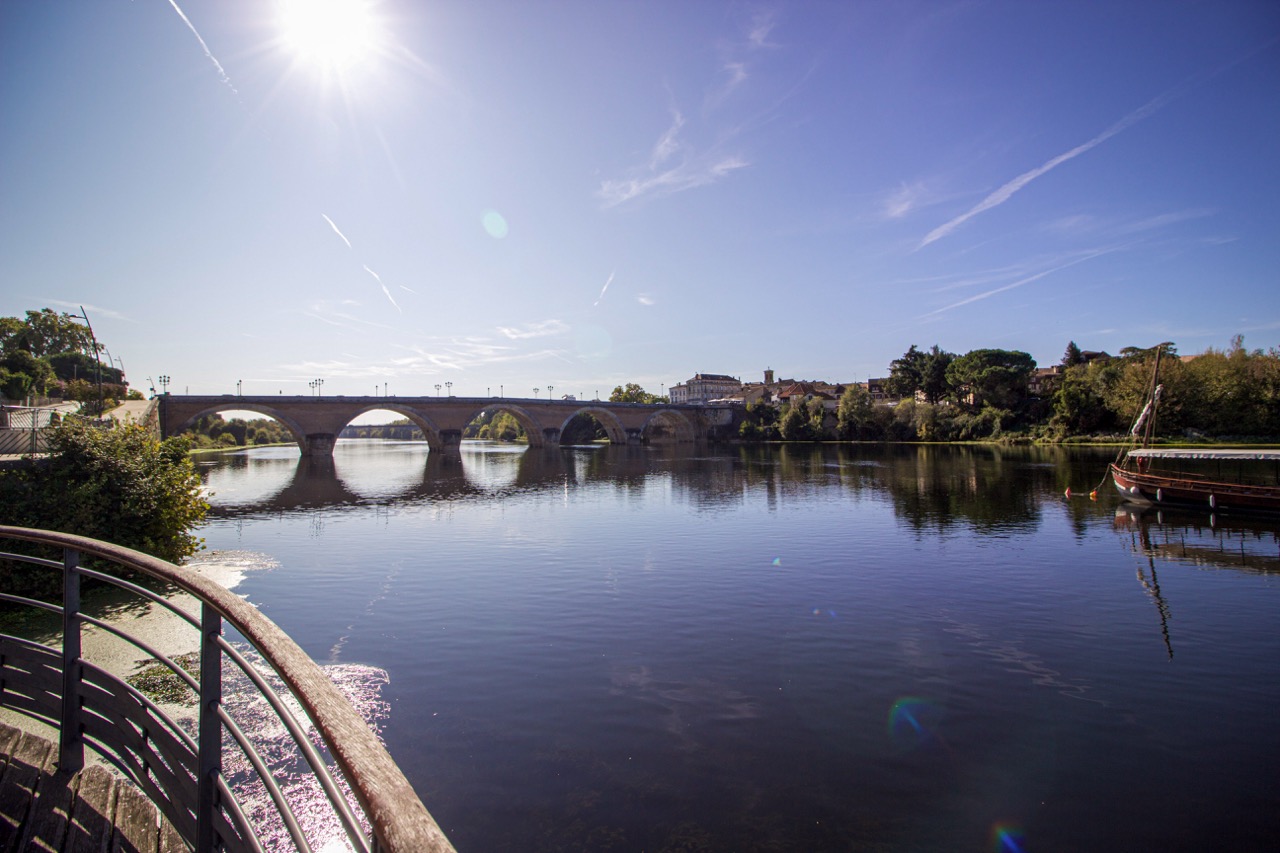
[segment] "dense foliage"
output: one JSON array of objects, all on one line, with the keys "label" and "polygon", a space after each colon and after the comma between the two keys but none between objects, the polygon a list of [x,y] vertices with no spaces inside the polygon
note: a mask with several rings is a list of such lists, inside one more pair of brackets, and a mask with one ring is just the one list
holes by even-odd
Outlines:
[{"label": "dense foliage", "polygon": [[194,449],[227,448],[292,443],[296,440],[284,425],[271,418],[247,420],[240,418],[225,420],[218,414],[212,414],[198,419],[184,434]]},{"label": "dense foliage", "polygon": [[822,439],[916,441],[1015,440],[1062,440],[1084,436],[1116,437],[1126,434],[1149,394],[1157,351],[1161,353],[1159,379],[1164,388],[1156,429],[1160,437],[1274,440],[1280,437],[1280,348],[1247,350],[1238,336],[1226,350],[1211,349],[1195,357],[1180,357],[1171,341],[1149,348],[1125,347],[1117,357],[1085,352],[1070,341],[1061,361],[1034,394],[1031,380],[1037,365],[1026,352],[982,348],[959,356],[934,346],[925,352],[914,345],[891,365],[883,390],[894,399],[877,403],[863,384],[846,386],[833,417],[817,417],[820,400],[797,401],[777,407],[762,402],[746,406],[738,436],[746,441]]},{"label": "dense foliage", "polygon": [[121,370],[101,361],[99,354],[102,347],[93,341],[87,327],[78,322],[78,317],[46,308],[39,311],[26,311],[26,318],[0,317],[0,395],[11,400],[24,400],[30,397],[53,396],[89,404],[96,413],[99,399],[113,406],[117,400],[142,397],[138,392],[129,392]]},{"label": "dense foliage", "polygon": [[74,418],[49,430],[49,456],[30,466],[0,471],[0,515],[8,524],[79,534],[129,547],[176,563],[204,547],[193,531],[204,519],[209,506],[203,497],[201,480],[188,454],[189,443],[184,439],[157,440],[142,426],[130,424],[107,428],[94,427]]},{"label": "dense foliage", "polygon": [[609,402],[626,403],[639,403],[646,404],[665,403],[669,402],[668,397],[651,394],[637,383],[627,383],[623,386],[615,386],[609,398]]}]

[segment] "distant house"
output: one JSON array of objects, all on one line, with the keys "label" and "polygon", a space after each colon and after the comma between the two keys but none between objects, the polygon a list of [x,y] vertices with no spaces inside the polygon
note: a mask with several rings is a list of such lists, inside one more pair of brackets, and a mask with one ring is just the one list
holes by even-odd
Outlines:
[{"label": "distant house", "polygon": [[729,397],[742,392],[742,383],[740,379],[726,375],[697,373],[689,380],[670,387],[669,398],[672,404],[704,403]]},{"label": "distant house", "polygon": [[1061,380],[1065,368],[1060,364],[1035,369],[1028,382],[1028,395],[1034,397],[1047,397],[1055,392]]}]

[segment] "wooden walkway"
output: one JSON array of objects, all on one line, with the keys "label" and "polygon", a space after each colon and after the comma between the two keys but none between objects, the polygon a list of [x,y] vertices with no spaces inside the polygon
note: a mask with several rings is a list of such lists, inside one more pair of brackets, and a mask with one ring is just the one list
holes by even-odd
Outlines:
[{"label": "wooden walkway", "polygon": [[69,774],[56,769],[58,747],[49,740],[0,723],[0,853],[24,853],[31,850],[46,853],[185,853],[189,849],[169,822],[160,820],[156,808],[136,787],[100,766],[90,764],[79,773]]}]

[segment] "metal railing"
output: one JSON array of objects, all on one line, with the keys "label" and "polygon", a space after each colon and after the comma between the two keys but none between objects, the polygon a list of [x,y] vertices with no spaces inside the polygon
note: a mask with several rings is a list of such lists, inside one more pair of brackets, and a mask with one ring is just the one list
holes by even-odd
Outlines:
[{"label": "metal railing", "polygon": [[[61,605],[0,591],[0,600],[61,615],[61,648],[0,632],[0,704],[59,728],[60,768],[72,772],[83,766],[86,742],[129,777],[149,797],[195,851],[264,851],[264,823],[284,827],[265,842],[272,849],[294,849],[308,853],[320,839],[310,838],[303,825],[316,826],[310,802],[299,802],[275,780],[272,765],[231,713],[222,693],[233,677],[258,693],[286,731],[352,850],[373,853],[446,853],[452,846],[368,725],[324,672],[282,630],[250,604],[214,582],[165,561],[123,547],[81,536],[0,525],[0,540],[18,540],[62,549],[62,560],[0,551],[0,558],[61,572],[64,585]],[[199,667],[196,675],[124,628],[82,612],[80,589],[84,577],[104,582],[171,612],[198,633]],[[146,695],[82,655],[81,626],[90,624],[127,642],[166,667],[199,698],[193,734]],[[193,596],[199,604],[199,617],[138,584],[80,565],[85,556],[148,576]],[[242,802],[249,787],[269,800],[269,809],[253,808],[248,816]],[[223,623],[237,631],[249,651],[243,651],[223,636]],[[322,752],[327,753],[340,775],[332,773]],[[255,666],[245,655],[261,659],[266,666]],[[239,768],[231,780],[227,765]],[[319,736],[313,745],[309,729]]]}]

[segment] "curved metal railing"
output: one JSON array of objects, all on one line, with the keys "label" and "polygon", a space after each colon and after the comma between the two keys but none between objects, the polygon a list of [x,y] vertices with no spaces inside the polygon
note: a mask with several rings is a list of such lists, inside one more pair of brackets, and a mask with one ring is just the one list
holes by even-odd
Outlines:
[{"label": "curved metal railing", "polygon": [[[0,704],[59,728],[61,768],[72,772],[83,766],[86,741],[123,772],[149,797],[195,851],[264,851],[262,807],[247,815],[242,800],[249,785],[264,794],[283,831],[265,842],[275,848],[278,843],[309,853],[318,839],[310,838],[297,811],[305,805],[280,787],[270,764],[224,703],[224,660],[232,664],[227,677],[239,672],[272,710],[319,786],[351,849],[371,853],[448,853],[452,846],[372,731],[337,687],[288,635],[250,604],[214,582],[155,557],[109,543],[69,534],[0,525],[0,540],[18,540],[62,549],[63,561],[0,551],[0,558],[62,572],[64,597],[60,605],[0,592],[1,600],[62,615],[61,649],[0,632]],[[199,633],[199,671],[194,676],[172,658],[121,627],[81,612],[81,578],[103,581],[168,610]],[[82,655],[81,626],[88,624],[108,632],[160,662],[199,697],[194,737],[143,693]],[[200,602],[198,617],[142,586],[80,565],[83,554],[138,572],[184,591]],[[233,628],[267,667],[254,666],[222,633],[223,623]],[[232,782],[224,770],[229,763],[243,769]],[[340,775],[332,774],[321,750],[327,751]],[[307,727],[317,732],[319,744],[313,744]],[[283,685],[283,697],[270,681]]]}]

